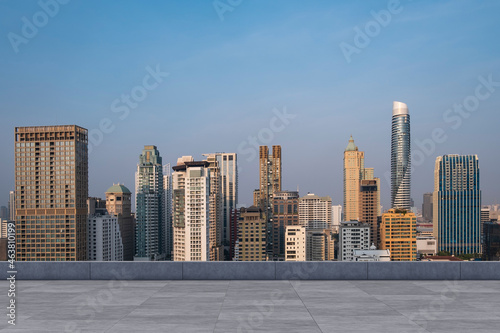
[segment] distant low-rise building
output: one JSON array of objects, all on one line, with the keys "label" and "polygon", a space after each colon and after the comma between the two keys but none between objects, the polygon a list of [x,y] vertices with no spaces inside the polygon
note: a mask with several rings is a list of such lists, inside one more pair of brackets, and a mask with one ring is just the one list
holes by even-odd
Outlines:
[{"label": "distant low-rise building", "polygon": [[353,255],[354,256],[354,260],[352,261],[367,262],[380,262],[391,261],[390,255],[390,251],[388,249],[384,250],[377,250],[373,243],[369,250],[354,250]]},{"label": "distant low-rise building", "polygon": [[434,236],[417,236],[416,240],[416,244],[417,252],[418,256],[432,256],[437,254],[437,242]]}]

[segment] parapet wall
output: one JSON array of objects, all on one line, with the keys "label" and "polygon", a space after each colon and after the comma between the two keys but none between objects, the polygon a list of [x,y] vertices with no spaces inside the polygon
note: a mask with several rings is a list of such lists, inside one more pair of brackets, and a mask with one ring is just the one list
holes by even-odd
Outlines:
[{"label": "parapet wall", "polygon": [[15,273],[9,273],[9,262],[0,262],[0,268],[4,279],[8,278],[11,274],[15,274],[17,280],[196,280],[500,280],[500,262],[15,262]]}]

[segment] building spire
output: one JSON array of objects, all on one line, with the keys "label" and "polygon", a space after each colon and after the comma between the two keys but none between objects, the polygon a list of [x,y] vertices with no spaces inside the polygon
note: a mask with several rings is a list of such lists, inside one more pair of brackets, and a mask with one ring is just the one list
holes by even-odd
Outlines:
[{"label": "building spire", "polygon": [[346,151],[357,151],[358,149],[356,145],[355,146],[354,141],[352,136],[351,134],[349,141],[349,142],[345,150]]}]

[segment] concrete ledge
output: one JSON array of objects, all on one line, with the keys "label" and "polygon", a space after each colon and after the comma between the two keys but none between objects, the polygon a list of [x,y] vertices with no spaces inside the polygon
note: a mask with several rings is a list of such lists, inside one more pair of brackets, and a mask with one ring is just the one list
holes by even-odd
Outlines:
[{"label": "concrete ledge", "polygon": [[367,280],[367,262],[276,262],[276,279],[279,280]]},{"label": "concrete ledge", "polygon": [[370,280],[456,280],[460,279],[460,268],[461,262],[368,262],[368,272],[367,279]]},{"label": "concrete ledge", "polygon": [[[16,280],[174,280],[330,280],[500,280],[500,262],[15,262]],[[8,261],[0,262],[0,277],[4,279],[11,275]]]},{"label": "concrete ledge", "polygon": [[276,280],[275,262],[183,262],[183,279],[188,280]]},{"label": "concrete ledge", "polygon": [[[90,272],[90,262],[15,262],[16,279],[21,280],[87,280],[91,279]],[[6,271],[12,271],[9,267],[9,262],[2,262],[0,268],[5,278],[9,275]]]},{"label": "concrete ledge", "polygon": [[182,280],[183,276],[183,263],[179,262],[168,262],[167,264],[160,262],[91,262],[90,265],[91,269],[90,274],[90,279],[95,280],[175,280]]},{"label": "concrete ledge", "polygon": [[500,280],[500,262],[461,262],[461,280]]}]

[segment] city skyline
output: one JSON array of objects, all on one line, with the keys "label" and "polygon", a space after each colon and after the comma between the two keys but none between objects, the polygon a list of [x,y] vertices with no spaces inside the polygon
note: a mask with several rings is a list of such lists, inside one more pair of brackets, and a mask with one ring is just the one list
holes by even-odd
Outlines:
[{"label": "city skyline", "polygon": [[[386,175],[390,170],[390,122],[392,101],[402,101],[408,105],[412,116],[412,151],[420,151],[423,156],[413,156],[412,195],[416,206],[420,207],[423,193],[432,191],[435,156],[450,154],[477,154],[481,162],[481,178],[490,180],[482,183],[483,205],[500,202],[500,190],[494,184],[498,159],[483,142],[483,133],[490,133],[493,143],[498,137],[497,124],[500,116],[495,111],[500,99],[498,90],[499,46],[491,42],[497,22],[495,13],[500,5],[494,3],[478,4],[466,1],[458,5],[448,2],[433,4],[402,3],[402,9],[360,53],[354,53],[348,64],[339,45],[344,42],[354,45],[355,27],[363,28],[375,18],[370,11],[378,12],[387,8],[386,1],[363,4],[318,4],[310,7],[295,1],[272,3],[246,3],[225,14],[223,22],[211,5],[190,8],[183,4],[126,5],[102,4],[102,16],[94,17],[97,25],[83,31],[80,24],[95,14],[87,4],[74,2],[61,6],[59,13],[15,54],[7,37],[1,44],[5,60],[0,91],[5,110],[0,128],[1,152],[6,157],[0,163],[0,205],[7,206],[9,191],[14,190],[13,131],[15,126],[39,126],[55,124],[77,124],[94,132],[94,141],[89,156],[89,196],[101,196],[112,183],[122,183],[133,189],[137,152],[145,145],[157,145],[165,161],[173,165],[178,156],[191,155],[198,159],[207,151],[233,152],[239,154],[239,204],[251,206],[252,192],[258,185],[258,147],[253,147],[249,137],[257,138],[258,145],[281,145],[283,150],[283,190],[301,188],[301,195],[308,192],[331,196],[333,204],[342,204],[342,152],[351,133],[365,155],[366,164],[375,169],[375,176],[381,178],[381,202],[385,210],[390,208],[390,186]],[[40,9],[36,2],[2,3],[2,26],[5,31],[20,34],[23,16],[30,18]],[[148,96],[128,112],[113,112],[110,104],[142,84],[146,75],[149,88]],[[109,29],[113,22],[105,14],[117,11],[138,25],[136,31]],[[481,98],[475,111],[454,112],[454,104],[468,104],[480,85]],[[312,163],[317,166],[317,177],[302,172]],[[175,17],[189,14],[197,23],[178,21]],[[141,13],[151,18],[151,23],[143,22],[131,13]],[[75,48],[74,41],[86,41]],[[140,39],[147,31],[151,38]]]}]

